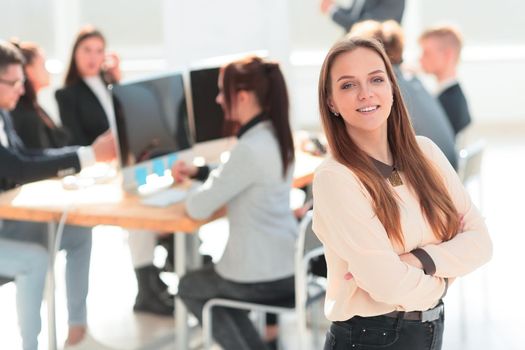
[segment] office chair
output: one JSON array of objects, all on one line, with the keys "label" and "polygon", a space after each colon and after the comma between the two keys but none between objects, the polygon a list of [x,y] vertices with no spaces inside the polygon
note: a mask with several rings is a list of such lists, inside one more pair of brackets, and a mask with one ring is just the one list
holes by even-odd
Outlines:
[{"label": "office chair", "polygon": [[[312,231],[312,211],[310,210],[305,215],[300,224],[299,235],[297,239],[295,254],[295,297],[291,300],[283,301],[283,303],[270,305],[218,298],[212,299],[207,302],[203,308],[202,325],[204,340],[204,349],[211,349],[212,343],[212,308],[217,306],[240,309],[264,313],[273,313],[278,314],[291,313],[295,313],[297,317],[297,325],[298,333],[297,338],[301,349],[308,349],[305,343],[307,336],[306,308],[324,297],[326,289],[319,277],[315,277],[309,273],[309,263],[314,258],[324,254],[323,246]],[[312,326],[314,333],[314,343],[319,343],[317,317],[312,317]],[[260,322],[263,326],[265,322]]]},{"label": "office chair", "polygon": [[464,186],[466,186],[474,180],[478,180],[478,203],[480,211],[482,212],[482,186],[481,169],[485,144],[484,140],[480,140],[475,143],[465,147],[459,151],[458,172],[459,177]]},{"label": "office chair", "polygon": [[[485,143],[482,139],[472,144],[467,146],[459,151],[458,171],[458,175],[463,185],[466,187],[474,181],[477,180],[477,191],[478,207],[481,213],[483,210],[482,182],[481,171]],[[460,316],[460,323],[462,338],[463,342],[466,340],[467,332],[466,322],[467,318],[466,313],[466,300],[462,278],[459,282],[459,290],[460,308],[459,312]],[[488,305],[488,301],[487,288],[484,288],[483,295],[485,301],[484,305]],[[483,278],[486,286],[488,287],[488,283],[486,274],[485,272]],[[485,309],[485,315],[488,315],[488,309]]]}]

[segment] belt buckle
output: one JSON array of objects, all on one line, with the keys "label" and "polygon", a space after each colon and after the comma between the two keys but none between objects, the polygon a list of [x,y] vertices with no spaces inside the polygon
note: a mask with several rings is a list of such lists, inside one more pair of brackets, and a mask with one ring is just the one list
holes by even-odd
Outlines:
[{"label": "belt buckle", "polygon": [[442,305],[438,305],[438,306],[432,309],[424,311],[422,311],[421,317],[421,321],[424,322],[430,322],[439,319],[440,316],[442,312],[443,307]]}]

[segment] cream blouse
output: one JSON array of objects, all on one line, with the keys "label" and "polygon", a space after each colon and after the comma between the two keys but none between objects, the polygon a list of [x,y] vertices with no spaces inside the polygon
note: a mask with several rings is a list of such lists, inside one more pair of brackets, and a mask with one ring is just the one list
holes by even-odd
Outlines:
[{"label": "cream blouse", "polygon": [[[435,237],[420,208],[417,196],[410,189],[402,171],[400,175],[404,184],[393,188],[398,197],[402,230],[405,240],[405,248],[390,241],[383,226],[374,213],[369,194],[353,172],[330,156],[316,170],[313,186],[314,198],[313,230],[324,244],[328,270],[328,283],[325,304],[325,315],[332,321],[346,320],[356,315],[365,316],[376,316],[396,310],[403,311],[426,310],[435,306],[446,290],[445,277],[459,277],[471,272],[491,259],[492,244],[483,218],[472,202],[454,170],[438,147],[428,138],[418,136],[417,140],[423,152],[439,171],[458,211],[463,216],[464,230],[448,242],[441,242]],[[399,255],[416,249],[421,247],[433,259],[436,269],[434,276],[426,275],[422,270],[401,262]],[[343,277],[348,271],[354,276],[349,281]]]}]

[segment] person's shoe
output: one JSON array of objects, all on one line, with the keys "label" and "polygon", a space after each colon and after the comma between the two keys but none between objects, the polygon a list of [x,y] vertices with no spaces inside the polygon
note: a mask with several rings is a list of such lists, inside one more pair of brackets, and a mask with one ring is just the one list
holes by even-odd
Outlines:
[{"label": "person's shoe", "polygon": [[175,308],[174,305],[174,301],[167,299],[161,299],[154,296],[145,297],[140,295],[138,295],[133,308],[134,312],[146,312],[164,316],[173,316]]},{"label": "person's shoe", "polygon": [[158,236],[157,241],[159,245],[165,249],[167,254],[166,257],[165,264],[163,268],[163,271],[170,272],[175,272],[174,263],[174,234],[165,234],[167,235],[162,235]]},{"label": "person's shoe", "polygon": [[159,275],[160,271],[155,266],[151,265],[135,269],[138,287],[138,291],[134,307],[134,311],[147,312],[159,315],[172,316],[174,311],[174,299],[168,291],[168,286],[160,279]]},{"label": "person's shoe", "polygon": [[153,292],[157,294],[161,299],[166,299],[173,302],[175,296],[169,292],[169,287],[160,277],[161,270],[156,267],[154,268],[156,269],[152,273],[154,281],[150,286]]},{"label": "person's shoe", "polygon": [[207,254],[203,254],[202,257],[202,262],[203,266],[206,266],[214,263],[213,262],[212,256],[211,256]]},{"label": "person's shoe", "polygon": [[94,338],[88,332],[81,341],[76,344],[72,345],[68,344],[69,343],[64,344],[64,350],[114,350],[114,349],[105,345],[98,341]]}]

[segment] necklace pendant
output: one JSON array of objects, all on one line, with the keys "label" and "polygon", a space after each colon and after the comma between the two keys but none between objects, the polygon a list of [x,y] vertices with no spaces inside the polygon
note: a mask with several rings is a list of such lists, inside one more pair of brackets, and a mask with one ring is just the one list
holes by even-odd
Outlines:
[{"label": "necklace pendant", "polygon": [[388,178],[388,180],[393,187],[396,187],[404,184],[397,170],[395,169],[394,169],[391,174]]}]

